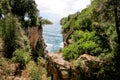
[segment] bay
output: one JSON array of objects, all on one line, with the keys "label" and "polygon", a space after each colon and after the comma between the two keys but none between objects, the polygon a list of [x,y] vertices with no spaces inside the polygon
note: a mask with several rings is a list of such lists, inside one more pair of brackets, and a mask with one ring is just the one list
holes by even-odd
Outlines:
[{"label": "bay", "polygon": [[61,25],[58,23],[54,23],[56,24],[48,25],[43,25],[43,37],[47,46],[46,50],[48,50],[48,52],[54,52],[59,51],[62,47],[63,49],[63,38],[61,32]]}]

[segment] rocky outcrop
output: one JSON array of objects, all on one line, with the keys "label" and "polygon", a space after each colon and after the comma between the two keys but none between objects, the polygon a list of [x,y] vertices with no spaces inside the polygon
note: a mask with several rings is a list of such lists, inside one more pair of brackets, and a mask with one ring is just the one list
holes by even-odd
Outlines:
[{"label": "rocky outcrop", "polygon": [[4,43],[2,39],[0,37],[0,55],[3,55],[4,51],[4,46],[3,48],[4,44]]},{"label": "rocky outcrop", "polygon": [[57,54],[53,53],[55,54],[49,53],[47,53],[46,56],[47,62],[47,66],[48,76],[51,76],[52,78],[52,80],[60,80],[58,79],[65,80],[69,80],[69,71],[71,68],[71,63],[67,61],[66,61],[62,58],[61,54]]},{"label": "rocky outcrop", "polygon": [[31,44],[32,49],[35,49],[38,41],[40,39],[42,39],[42,33],[41,35],[42,32],[38,30],[38,27],[29,27],[28,30],[28,37],[30,41],[30,46]]},{"label": "rocky outcrop", "polygon": [[61,33],[63,34],[64,47],[72,43],[73,43],[75,42],[71,39],[70,38],[70,37],[73,32],[74,31],[69,31],[69,30],[66,32]]},{"label": "rocky outcrop", "polygon": [[38,56],[44,56],[44,55],[46,52],[45,47],[46,49],[46,45],[45,45],[43,37],[42,38],[42,33],[43,29],[42,28],[34,27],[29,27],[28,30],[28,34],[27,32],[28,36],[29,40],[30,40],[30,44],[32,49],[32,53],[35,59],[37,59]]},{"label": "rocky outcrop", "polygon": [[90,80],[97,79],[98,80],[99,75],[99,71],[100,71],[104,64],[105,64],[107,63],[103,60],[97,57],[86,54],[81,55],[76,61],[75,61],[73,65],[74,65],[74,69],[79,71],[79,72],[81,76],[80,78],[83,80]]},{"label": "rocky outcrop", "polygon": [[[52,80],[60,80],[58,79],[63,80],[81,80],[79,79],[87,80],[91,80],[91,75],[97,76],[96,72],[98,72],[101,68],[102,66],[105,62],[101,59],[97,57],[96,57],[86,54],[81,55],[77,60],[72,63],[64,60],[59,52],[59,54],[54,53],[56,54],[49,53],[47,55],[46,53],[46,58],[48,62],[47,63],[48,76],[52,76]],[[92,71],[93,73],[91,73]],[[94,69],[94,72],[93,71]]]}]

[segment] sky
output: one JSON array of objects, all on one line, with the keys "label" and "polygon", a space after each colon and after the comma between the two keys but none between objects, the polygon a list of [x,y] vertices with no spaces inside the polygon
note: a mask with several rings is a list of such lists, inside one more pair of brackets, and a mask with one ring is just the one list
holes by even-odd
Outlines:
[{"label": "sky", "polygon": [[90,0],[35,0],[37,4],[37,6],[40,11],[40,16],[43,16],[41,17],[46,18],[53,21],[54,22],[58,22],[61,18],[66,17],[70,14],[73,14],[79,11],[80,11],[90,4]]}]

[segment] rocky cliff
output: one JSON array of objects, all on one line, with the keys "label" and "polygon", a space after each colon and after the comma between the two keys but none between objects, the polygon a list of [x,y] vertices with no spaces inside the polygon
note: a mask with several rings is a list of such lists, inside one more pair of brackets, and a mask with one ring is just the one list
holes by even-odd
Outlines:
[{"label": "rocky cliff", "polygon": [[[104,64],[108,64],[105,62],[103,62],[105,61],[97,57],[86,54],[81,55],[78,59],[72,62],[67,62],[69,61],[64,60],[61,54],[62,53],[57,53],[53,54],[51,53],[47,53],[46,56],[47,63],[47,67],[48,77],[51,76],[52,80],[91,80],[95,79],[98,80],[99,75],[100,76],[99,72],[101,68]],[[93,76],[95,77],[92,77]]]},{"label": "rocky cliff", "polygon": [[28,38],[29,38],[32,51],[32,53],[35,59],[37,59],[38,56],[44,56],[46,53],[47,52],[45,48],[46,48],[46,47],[42,34],[43,30],[41,26],[41,28],[35,27],[29,27],[28,30]]},{"label": "rocky cliff", "polygon": [[[113,11],[108,9],[110,9],[113,5],[108,4],[112,1],[109,2],[109,0],[104,1],[102,0],[98,1],[96,0],[92,0],[90,5],[88,6],[80,12],[78,12],[74,14],[70,14],[69,16],[62,18],[60,22],[62,26],[62,30],[64,45],[65,47],[63,48],[61,54],[62,52],[63,59],[68,60],[66,61],[72,62],[73,68],[71,68],[78,72],[77,77],[76,79],[71,78],[71,80],[118,80],[119,71],[118,70],[120,69],[116,68],[118,65],[119,67],[119,60],[116,65],[115,67],[115,61],[116,60],[115,56],[118,52],[119,53],[116,49],[118,43],[116,42],[116,38],[115,21],[114,19],[115,15]],[[112,78],[115,76],[116,76],[116,78]],[[70,73],[74,73],[73,71]]]},{"label": "rocky cliff", "polygon": [[[42,36],[42,28],[40,29],[37,27],[29,27],[28,29],[24,31],[22,28],[19,28],[18,31],[18,39],[16,41],[17,45],[16,49],[13,53],[13,57],[10,59],[4,57],[4,42],[0,37],[0,80],[30,80],[34,79],[37,80],[35,79],[42,80],[40,79],[45,80],[47,80],[44,78],[48,78],[46,76],[46,72],[44,67],[40,64],[44,63],[45,64],[44,60],[42,60],[39,58],[38,57],[44,56],[46,52],[45,53],[46,49],[45,51],[46,44],[45,46],[44,40]],[[40,76],[44,75],[44,77],[43,78]],[[40,68],[42,69],[39,69]]]}]

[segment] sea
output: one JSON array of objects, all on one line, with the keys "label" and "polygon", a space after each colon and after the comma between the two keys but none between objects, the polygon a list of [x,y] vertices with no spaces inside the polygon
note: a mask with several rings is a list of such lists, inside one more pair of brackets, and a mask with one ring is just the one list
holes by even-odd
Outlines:
[{"label": "sea", "polygon": [[58,51],[63,48],[63,38],[61,32],[62,28],[61,30],[61,25],[59,23],[55,23],[51,25],[43,25],[43,37],[47,46],[46,49],[47,50],[49,50],[47,51],[53,53]]}]

